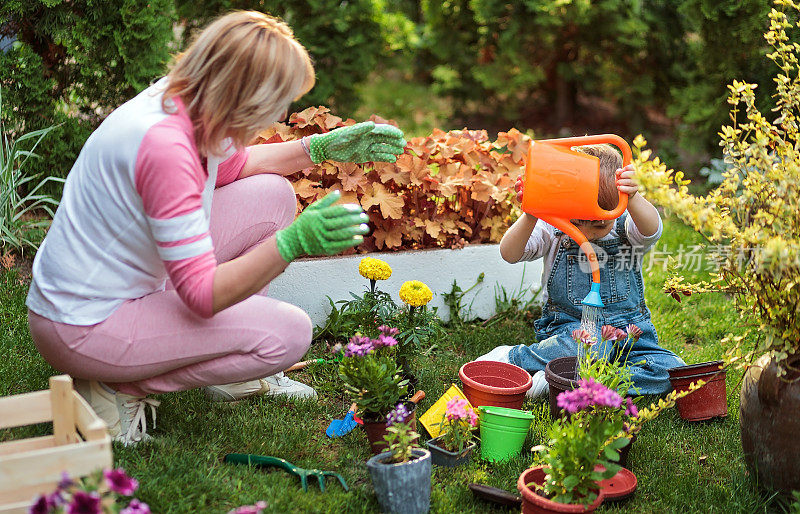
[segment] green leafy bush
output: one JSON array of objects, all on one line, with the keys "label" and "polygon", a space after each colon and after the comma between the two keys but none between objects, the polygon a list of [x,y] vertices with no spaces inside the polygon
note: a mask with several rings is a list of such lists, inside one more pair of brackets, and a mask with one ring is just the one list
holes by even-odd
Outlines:
[{"label": "green leafy bush", "polygon": [[173,23],[175,19],[173,0],[151,0],[145,3],[134,0],[16,0],[0,4],[0,35],[17,40],[6,53],[0,53],[0,83],[9,101],[1,114],[12,136],[58,124],[48,141],[48,145],[41,148],[42,159],[31,167],[30,172],[65,176],[89,134],[109,111],[148,86],[151,81],[163,73],[173,44]]}]

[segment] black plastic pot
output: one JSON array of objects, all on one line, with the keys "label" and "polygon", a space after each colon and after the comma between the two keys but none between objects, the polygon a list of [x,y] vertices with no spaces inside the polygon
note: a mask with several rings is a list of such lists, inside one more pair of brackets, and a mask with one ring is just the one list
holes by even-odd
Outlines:
[{"label": "black plastic pot", "polygon": [[477,445],[474,441],[461,452],[450,452],[437,444],[442,439],[442,435],[438,437],[430,440],[426,444],[432,455],[432,464],[445,467],[454,467],[463,464],[468,463],[471,458],[472,453]]},{"label": "black plastic pot", "polygon": [[431,454],[428,450],[420,449],[411,450],[416,458],[406,463],[390,464],[385,463],[391,458],[391,452],[385,452],[374,456],[367,461],[367,465],[382,511],[394,514],[419,514],[428,512],[430,508],[431,476]]}]

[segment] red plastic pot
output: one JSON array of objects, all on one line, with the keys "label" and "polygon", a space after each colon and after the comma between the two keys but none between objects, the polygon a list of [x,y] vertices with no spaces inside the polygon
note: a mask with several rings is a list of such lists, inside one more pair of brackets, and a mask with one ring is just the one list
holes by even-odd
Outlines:
[{"label": "red plastic pot", "polygon": [[520,367],[511,364],[494,361],[474,361],[464,364],[458,372],[463,385],[463,391],[473,408],[481,406],[493,406],[517,409],[521,409],[526,393],[532,385],[532,379],[529,373]]},{"label": "red plastic pot", "polygon": [[552,501],[538,494],[529,484],[533,483],[541,485],[545,480],[545,473],[540,466],[525,470],[520,476],[517,483],[517,487],[521,494],[523,499],[522,510],[522,514],[561,513],[581,513],[592,512],[599,507],[603,500],[603,496],[602,491],[598,493],[597,497],[590,505],[574,504],[565,504]]},{"label": "red plastic pot", "polygon": [[[669,370],[670,374],[670,381],[674,390],[681,392],[687,390],[692,382],[703,380],[706,384],[692,393],[676,401],[679,414],[682,419],[689,421],[703,421],[718,417],[725,417],[728,413],[726,389],[726,370],[715,367],[713,371],[697,374],[672,377],[673,370]],[[682,373],[682,369],[677,367],[677,373]],[[717,365],[717,363],[707,363]]]},{"label": "red plastic pot", "polygon": [[671,368],[668,371],[670,378],[677,378],[709,373],[715,373],[723,369],[723,361],[719,360]]}]

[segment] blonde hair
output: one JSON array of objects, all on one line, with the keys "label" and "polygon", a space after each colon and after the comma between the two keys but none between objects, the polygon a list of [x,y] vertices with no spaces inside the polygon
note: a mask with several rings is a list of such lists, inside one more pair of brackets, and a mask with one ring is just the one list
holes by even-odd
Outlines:
[{"label": "blonde hair", "polygon": [[200,155],[219,154],[226,150],[219,145],[229,136],[237,147],[242,148],[261,130],[278,120],[292,102],[310,90],[316,82],[313,67],[307,51],[294,37],[291,29],[283,21],[256,11],[236,11],[218,18],[200,33],[186,51],[176,56],[168,74],[168,84],[162,100],[162,106],[166,112],[169,97],[179,96],[184,102],[189,116],[194,124],[197,147]]},{"label": "blonde hair", "polygon": [[590,145],[574,147],[573,150],[589,155],[595,156],[599,159],[600,175],[598,199],[598,203],[601,208],[608,210],[615,209],[619,201],[619,194],[616,184],[616,170],[622,167],[622,159],[621,155],[613,146],[606,144],[599,144],[595,145]]}]

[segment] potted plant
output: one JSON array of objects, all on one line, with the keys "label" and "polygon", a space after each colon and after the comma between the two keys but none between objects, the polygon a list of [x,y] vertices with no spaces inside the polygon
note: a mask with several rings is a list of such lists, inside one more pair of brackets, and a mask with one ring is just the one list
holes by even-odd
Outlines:
[{"label": "potted plant", "polygon": [[393,407],[407,394],[408,380],[401,376],[401,368],[397,365],[392,350],[397,344],[397,340],[391,335],[397,330],[390,327],[380,326],[380,336],[374,339],[358,334],[354,335],[344,350],[344,354],[339,366],[339,374],[344,383],[345,389],[355,403],[361,415],[373,453],[379,453],[386,448],[383,438],[386,432],[385,417]]},{"label": "potted plant", "polygon": [[442,434],[426,443],[432,455],[433,464],[448,467],[456,466],[468,462],[476,444],[473,440],[473,429],[477,426],[478,416],[470,406],[467,400],[459,398],[453,398],[447,402],[446,410],[439,425]]},{"label": "potted plant", "polygon": [[415,444],[418,436],[408,421],[413,415],[401,402],[386,417],[387,433],[384,438],[389,450],[372,457],[367,461],[367,467],[380,504],[384,512],[399,514],[415,514],[427,512],[430,507],[431,477],[431,453]]},{"label": "potted plant", "polygon": [[129,497],[133,495],[139,484],[137,480],[127,475],[122,468],[96,471],[86,478],[78,480],[71,479],[66,472],[62,474],[62,478],[52,493],[45,495],[39,495],[29,509],[30,513],[34,514],[89,513],[150,514],[150,509],[148,505],[134,498],[130,500],[127,506],[121,509],[118,503],[124,497]]},{"label": "potted plant", "polygon": [[561,393],[558,397],[558,404],[571,416],[558,418],[548,431],[548,444],[532,448],[538,453],[536,463],[519,477],[517,486],[523,496],[523,512],[591,512],[599,506],[603,498],[600,482],[615,477],[622,467],[615,462],[619,460],[619,450],[628,444],[630,437],[641,429],[642,424],[655,418],[664,410],[675,405],[675,400],[702,386],[702,382],[693,384],[688,392],[672,392],[646,409],[639,410],[629,397],[625,399],[615,391],[590,378],[580,380],[576,389]]},{"label": "potted plant", "polygon": [[643,190],[650,199],[674,212],[709,241],[719,268],[710,281],[688,281],[678,274],[665,283],[665,291],[675,297],[710,291],[722,291],[732,296],[741,316],[743,331],[738,335],[730,334],[723,340],[732,346],[728,360],[750,365],[741,385],[740,420],[742,444],[746,463],[760,483],[785,491],[800,489],[800,447],[796,440],[800,427],[800,329],[796,308],[800,301],[800,216],[800,197],[797,186],[800,175],[800,129],[797,124],[800,81],[798,74],[798,48],[786,32],[793,29],[797,11],[788,16],[785,9],[798,10],[798,6],[789,2],[778,2],[769,15],[770,25],[764,39],[774,49],[766,56],[777,65],[774,115],[758,111],[754,85],[736,81],[730,85],[731,125],[722,127],[720,133],[724,159],[727,166],[722,183],[705,196],[690,195],[682,172],[674,172],[644,148],[646,141],[640,136],[635,140],[637,173]]}]

